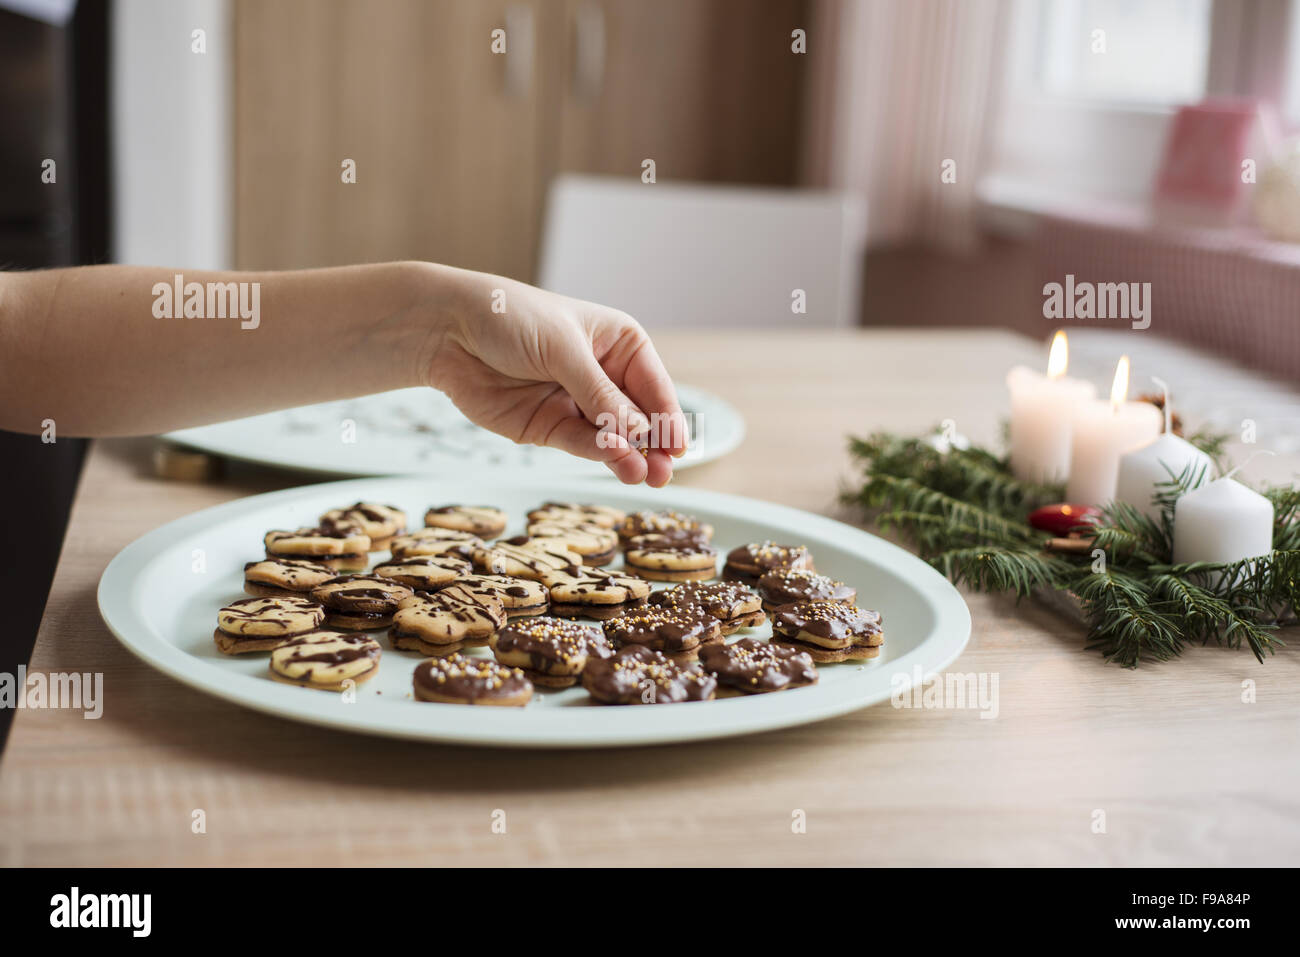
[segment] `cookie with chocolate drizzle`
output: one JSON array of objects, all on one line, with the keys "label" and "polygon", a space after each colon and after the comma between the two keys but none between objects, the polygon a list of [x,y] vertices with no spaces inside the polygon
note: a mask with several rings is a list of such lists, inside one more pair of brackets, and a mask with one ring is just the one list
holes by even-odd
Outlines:
[{"label": "cookie with chocolate drizzle", "polygon": [[616,527],[621,540],[626,541],[638,536],[650,534],[688,534],[701,538],[706,542],[711,541],[713,534],[713,527],[693,517],[673,510],[654,511],[649,509],[628,514]]},{"label": "cookie with chocolate drizzle", "polygon": [[467,559],[448,554],[444,555],[411,556],[391,559],[376,566],[373,570],[373,575],[395,581],[414,589],[428,591],[435,591],[472,572],[472,563]]},{"label": "cookie with chocolate drizzle", "polygon": [[609,658],[589,658],[582,674],[582,685],[598,703],[610,705],[664,704],[709,700],[715,696],[718,681],[710,674],[696,669],[684,668],[663,654],[643,645],[631,645],[618,651]]},{"label": "cookie with chocolate drizzle", "polygon": [[603,505],[548,502],[527,513],[527,519],[531,522],[551,521],[566,522],[590,522],[612,530],[626,516],[622,510]]},{"label": "cookie with chocolate drizzle", "polygon": [[555,539],[535,539],[524,535],[509,539],[501,540],[474,550],[473,559],[475,566],[484,572],[524,578],[545,583],[555,577],[572,577],[580,574],[583,566],[582,557]]},{"label": "cookie with chocolate drizzle", "polygon": [[614,653],[600,629],[553,617],[540,617],[506,625],[491,638],[489,644],[497,660],[503,665],[521,669],[535,685],[558,688],[569,687],[576,683],[590,657],[609,657]]},{"label": "cookie with chocolate drizzle", "polygon": [[381,651],[379,644],[369,636],[328,631],[318,631],[294,639],[272,650],[270,661],[271,677],[278,681],[322,690],[341,691],[366,681],[377,673]]},{"label": "cookie with chocolate drizzle", "polygon": [[884,640],[881,617],[879,613],[836,601],[813,601],[782,605],[774,609],[772,621],[773,642],[790,646],[808,653],[818,664],[878,657]]},{"label": "cookie with chocolate drizzle", "polygon": [[707,543],[669,545],[640,545],[628,548],[624,554],[624,565],[625,569],[647,579],[659,581],[701,581],[713,578],[717,575],[717,550]]},{"label": "cookie with chocolate drizzle", "polygon": [[441,656],[452,654],[466,646],[486,644],[491,635],[507,621],[502,601],[495,596],[454,583],[435,593],[419,593],[403,601],[394,616],[389,638],[394,648],[401,650],[414,650],[426,655]]},{"label": "cookie with chocolate drizzle", "polygon": [[310,597],[324,607],[327,622],[332,628],[350,630],[373,630],[389,627],[402,601],[411,597],[413,593],[411,588],[394,580],[377,576],[346,575],[333,578],[312,590]]},{"label": "cookie with chocolate drizzle", "polygon": [[407,520],[406,514],[395,506],[370,503],[358,502],[353,505],[328,511],[321,516],[321,523],[348,524],[356,527],[371,539],[370,551],[384,551],[389,549],[393,537],[404,532]]},{"label": "cookie with chocolate drizzle", "polygon": [[700,667],[716,676],[720,686],[719,693],[726,691],[738,694],[759,694],[804,687],[816,683],[818,676],[812,657],[807,653],[786,645],[760,641],[752,638],[743,638],[733,643],[709,645],[700,650]]},{"label": "cookie with chocolate drizzle", "polygon": [[508,618],[525,617],[545,614],[549,608],[549,588],[540,582],[504,575],[480,574],[466,574],[452,583],[464,587],[477,594],[494,597],[501,601]]},{"label": "cookie with chocolate drizzle", "polygon": [[472,556],[474,549],[481,547],[485,544],[480,537],[471,533],[451,529],[427,527],[415,530],[407,534],[395,537],[389,546],[393,559],[426,556],[452,555],[468,559]]},{"label": "cookie with chocolate drizzle", "polygon": [[459,654],[453,654],[447,657],[427,660],[417,665],[413,677],[413,693],[415,698],[422,701],[452,704],[522,707],[531,699],[534,690],[531,682],[521,669],[506,667],[490,659],[469,657]]},{"label": "cookie with chocolate drizzle", "polygon": [[575,575],[565,576],[553,575],[549,586],[552,614],[560,617],[583,618],[602,620],[613,618],[643,605],[651,591],[650,583],[637,577],[597,568],[586,568]]},{"label": "cookie with chocolate drizzle", "polygon": [[468,506],[455,504],[430,508],[425,514],[424,521],[426,526],[467,532],[485,539],[495,537],[504,532],[509,520],[507,513],[492,506]]},{"label": "cookie with chocolate drizzle", "polygon": [[325,620],[325,611],[318,603],[307,598],[295,597],[256,597],[237,600],[220,609],[214,639],[219,650],[227,655],[271,650],[290,639],[316,630]]},{"label": "cookie with chocolate drizzle", "polygon": [[590,566],[600,566],[612,561],[617,555],[619,542],[617,534],[612,530],[591,522],[571,522],[541,521],[528,523],[527,534],[532,539],[550,539],[580,555],[584,564]]},{"label": "cookie with chocolate drizzle", "polygon": [[603,622],[605,635],[617,650],[632,645],[640,645],[662,653],[674,661],[685,662],[696,660],[701,645],[723,641],[720,623],[701,606],[685,603],[676,605],[647,606]]},{"label": "cookie with chocolate drizzle", "polygon": [[371,543],[370,538],[353,523],[328,521],[316,527],[268,531],[264,537],[266,556],[271,559],[301,559],[315,561],[337,571],[357,571],[366,569]]},{"label": "cookie with chocolate drizzle", "polygon": [[247,563],[244,567],[244,590],[247,594],[259,597],[306,597],[311,589],[336,576],[336,570],[318,562],[298,559],[266,559]]}]

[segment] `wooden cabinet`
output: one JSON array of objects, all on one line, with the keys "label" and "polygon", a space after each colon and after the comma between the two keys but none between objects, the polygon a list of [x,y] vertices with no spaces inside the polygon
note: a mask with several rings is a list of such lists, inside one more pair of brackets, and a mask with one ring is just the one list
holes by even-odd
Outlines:
[{"label": "wooden cabinet", "polygon": [[[642,159],[654,158],[659,179],[787,184],[794,182],[804,59],[790,52],[790,30],[802,25],[804,0],[272,0],[237,0],[235,7],[235,261],[240,268],[291,268],[406,258],[429,259],[531,279],[547,182],[560,170],[640,176]],[[492,30],[505,29],[506,53],[492,53]],[[343,182],[343,161],[355,161],[356,183]]]}]

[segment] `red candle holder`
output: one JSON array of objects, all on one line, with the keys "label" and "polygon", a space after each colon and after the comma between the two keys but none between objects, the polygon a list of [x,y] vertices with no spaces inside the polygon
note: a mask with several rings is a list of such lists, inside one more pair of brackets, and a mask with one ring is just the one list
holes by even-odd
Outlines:
[{"label": "red candle holder", "polygon": [[1041,507],[1031,512],[1028,517],[1029,524],[1034,528],[1063,537],[1080,530],[1084,526],[1095,523],[1102,515],[1101,509],[1091,505],[1059,503]]}]

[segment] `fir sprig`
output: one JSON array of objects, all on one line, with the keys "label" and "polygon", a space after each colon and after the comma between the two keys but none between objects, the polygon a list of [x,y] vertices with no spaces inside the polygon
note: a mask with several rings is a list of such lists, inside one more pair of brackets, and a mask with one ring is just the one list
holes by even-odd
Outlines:
[{"label": "fir sprig", "polygon": [[[978,591],[1007,592],[1021,598],[1041,589],[1063,590],[1077,597],[1088,625],[1087,645],[1124,667],[1176,658],[1188,643],[1247,646],[1260,661],[1282,643],[1274,633],[1281,626],[1296,623],[1300,609],[1300,489],[1284,487],[1265,491],[1275,507],[1274,553],[1232,564],[1172,564],[1173,515],[1177,497],[1204,481],[1204,472],[1172,474],[1156,493],[1157,519],[1121,502],[1108,505],[1093,529],[1094,538],[1085,553],[1046,551],[1049,535],[1027,524],[1030,510],[1063,499],[1062,488],[1022,482],[1011,473],[1008,461],[980,448],[956,448],[937,435],[913,439],[878,433],[868,438],[851,440],[851,452],[864,466],[863,486],[845,494],[845,500],[860,506],[880,524],[903,532],[924,558],[953,581]],[[1224,437],[1198,434],[1191,440],[1214,458],[1222,459]]]}]

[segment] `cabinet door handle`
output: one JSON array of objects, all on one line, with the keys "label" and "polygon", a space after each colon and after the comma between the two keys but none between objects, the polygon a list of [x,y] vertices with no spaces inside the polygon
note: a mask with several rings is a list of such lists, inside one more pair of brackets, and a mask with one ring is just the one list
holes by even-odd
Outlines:
[{"label": "cabinet door handle", "polygon": [[505,94],[514,98],[525,98],[530,94],[533,71],[534,51],[534,13],[531,6],[520,3],[508,5],[505,11],[506,51],[505,78]]},{"label": "cabinet door handle", "polygon": [[598,98],[602,89],[606,52],[605,14],[600,4],[594,0],[588,0],[578,7],[575,15],[574,94],[579,100],[590,101]]}]

